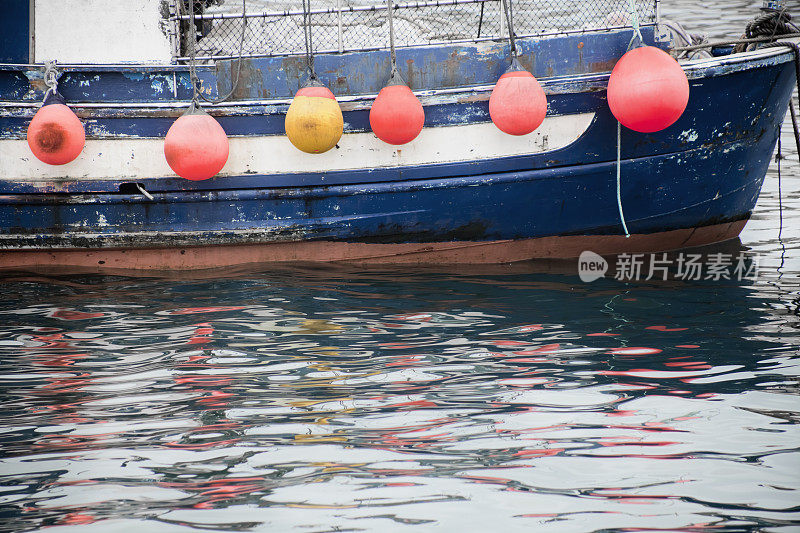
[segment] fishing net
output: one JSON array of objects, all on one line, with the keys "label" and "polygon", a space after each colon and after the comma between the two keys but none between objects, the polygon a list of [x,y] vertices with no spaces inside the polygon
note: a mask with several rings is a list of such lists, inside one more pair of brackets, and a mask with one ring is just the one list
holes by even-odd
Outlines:
[{"label": "fishing net", "polygon": [[[240,44],[243,56],[295,55],[304,53],[303,12],[297,2],[282,2],[278,0],[247,0],[246,14],[243,18],[241,0],[216,0],[195,6],[196,20],[197,56],[201,59],[238,57]],[[421,0],[414,2],[396,2],[394,11],[396,45],[400,47],[457,42],[477,42],[507,38],[507,29],[500,0]],[[311,0],[311,25],[315,53],[375,50],[388,48],[386,3],[367,0]],[[553,0],[516,0],[511,2],[515,34],[519,37],[540,36],[611,29],[630,26],[630,0],[557,1]],[[657,2],[653,0],[634,0],[639,20],[643,26],[655,24],[657,15]],[[188,0],[175,18],[183,34],[181,50],[176,54],[180,60],[185,60],[189,30]],[[242,24],[246,21],[243,41]]]}]

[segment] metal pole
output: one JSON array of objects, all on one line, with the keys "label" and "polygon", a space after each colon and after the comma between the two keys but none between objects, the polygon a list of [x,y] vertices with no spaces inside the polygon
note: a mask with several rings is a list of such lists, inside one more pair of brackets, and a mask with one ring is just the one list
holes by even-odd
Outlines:
[{"label": "metal pole", "polygon": [[181,54],[181,34],[180,29],[181,23],[180,16],[181,14],[178,0],[174,0],[169,3],[169,15],[172,20],[169,26],[169,34],[172,53],[171,63],[176,64]]},{"label": "metal pole", "polygon": [[35,0],[32,0],[29,5],[29,52],[28,61],[31,65],[36,62],[35,48],[36,44],[36,29],[35,21],[36,23],[35,10],[36,12],[35,4]]}]

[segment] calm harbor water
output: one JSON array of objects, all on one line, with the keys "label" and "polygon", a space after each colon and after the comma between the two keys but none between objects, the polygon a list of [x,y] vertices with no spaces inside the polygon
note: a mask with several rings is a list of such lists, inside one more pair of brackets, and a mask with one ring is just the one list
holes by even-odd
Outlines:
[{"label": "calm harbor water", "polygon": [[[108,275],[7,273],[0,281],[0,518],[0,531],[26,531],[46,527],[55,532],[322,531],[800,531],[800,166],[789,121],[784,128],[780,188],[774,163],[756,212],[738,244],[712,248],[707,253],[753,252],[761,258],[757,279],[580,282],[576,264],[536,262],[488,267],[373,269],[309,265],[142,278]],[[680,1],[661,6],[666,15],[718,38],[737,34],[761,2]]]}]

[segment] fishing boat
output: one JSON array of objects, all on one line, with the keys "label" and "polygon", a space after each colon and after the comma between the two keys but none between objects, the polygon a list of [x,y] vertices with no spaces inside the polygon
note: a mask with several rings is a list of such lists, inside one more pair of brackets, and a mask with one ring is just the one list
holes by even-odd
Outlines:
[{"label": "fishing boat", "polygon": [[[5,0],[0,29],[0,268],[71,266],[137,269],[196,269],[272,261],[346,261],[364,263],[494,263],[579,256],[586,249],[601,254],[666,251],[737,239],[755,207],[796,82],[796,57],[790,46],[760,46],[769,39],[755,35],[744,46],[686,47],[684,30],[660,18],[658,1],[433,0],[372,4],[359,0],[314,0],[301,6],[262,1],[149,0],[127,3],[84,2],[79,6],[53,0]],[[688,101],[676,121],[658,131],[644,132],[626,127],[610,107],[611,84],[622,58],[638,48],[658,49],[676,59],[688,86]],[[531,133],[504,132],[502,121],[529,120],[531,113],[513,113],[532,101],[515,101],[501,121],[489,104],[508,73],[537,81],[547,99],[540,122]],[[206,147],[205,135],[186,133],[177,145],[167,136],[188,111],[221,126],[226,158],[213,176],[184,176],[214,150],[180,152],[187,142]],[[420,103],[425,118],[413,139],[400,143],[377,130],[374,108],[385,87],[399,87],[412,111],[393,115],[389,125],[413,119]],[[320,154],[302,150],[305,122],[290,119],[297,101],[309,102],[314,125],[341,110],[341,131]],[[32,138],[36,114],[63,104],[78,118],[81,129],[47,137]],[[82,141],[74,159],[55,165],[44,161],[75,139]],[[785,28],[793,29],[782,5],[764,9]]]}]

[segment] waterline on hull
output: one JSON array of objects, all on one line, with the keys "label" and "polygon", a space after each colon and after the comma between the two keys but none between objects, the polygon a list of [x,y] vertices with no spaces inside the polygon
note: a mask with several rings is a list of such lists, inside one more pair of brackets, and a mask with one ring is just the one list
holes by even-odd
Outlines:
[{"label": "waterline on hull", "polygon": [[666,251],[702,246],[734,239],[741,233],[747,221],[742,220],[715,225],[647,234],[635,234],[628,238],[623,235],[594,235],[558,236],[518,240],[383,244],[325,241],[315,241],[242,245],[133,249],[57,250],[0,251],[0,268],[47,267],[66,266],[105,269],[159,270],[196,270],[256,263],[287,262],[346,262],[364,264],[482,264],[515,262],[538,258],[563,259],[577,257],[587,249],[599,254],[636,253]]}]

